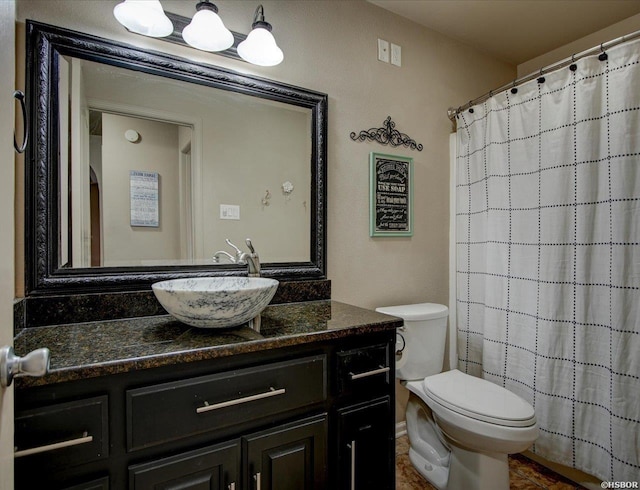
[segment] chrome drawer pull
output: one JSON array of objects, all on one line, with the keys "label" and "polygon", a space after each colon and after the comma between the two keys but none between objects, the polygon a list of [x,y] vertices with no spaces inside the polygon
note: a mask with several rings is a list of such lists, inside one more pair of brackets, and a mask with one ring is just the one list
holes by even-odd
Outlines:
[{"label": "chrome drawer pull", "polygon": [[390,367],[383,367],[381,366],[380,368],[373,370],[357,374],[351,373],[350,371],[349,375],[351,376],[351,380],[355,380],[375,375],[389,372],[390,371]]},{"label": "chrome drawer pull", "polygon": [[196,408],[196,412],[201,413],[223,408],[236,405],[254,401],[271,397],[281,395],[286,393],[286,389],[282,388],[277,390],[272,387],[271,386],[270,391],[258,394],[222,402],[210,405],[205,401],[205,406]]},{"label": "chrome drawer pull", "polygon": [[87,435],[86,431],[82,437],[78,438],[51,444],[23,450],[15,450],[14,454],[14,458],[22,457],[68,447],[89,443],[93,441],[93,436]]},{"label": "chrome drawer pull", "polygon": [[355,477],[356,455],[356,441],[352,440],[350,445],[346,445],[351,449],[351,490],[355,490]]}]

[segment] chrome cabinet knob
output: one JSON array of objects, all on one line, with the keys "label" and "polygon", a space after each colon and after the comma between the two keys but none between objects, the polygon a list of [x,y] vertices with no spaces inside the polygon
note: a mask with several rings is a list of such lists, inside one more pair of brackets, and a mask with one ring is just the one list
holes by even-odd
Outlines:
[{"label": "chrome cabinet knob", "polygon": [[0,385],[4,388],[10,385],[14,377],[27,376],[39,377],[45,375],[49,371],[50,356],[50,352],[48,348],[39,348],[22,357],[15,355],[13,347],[9,346],[5,346],[0,349]]}]

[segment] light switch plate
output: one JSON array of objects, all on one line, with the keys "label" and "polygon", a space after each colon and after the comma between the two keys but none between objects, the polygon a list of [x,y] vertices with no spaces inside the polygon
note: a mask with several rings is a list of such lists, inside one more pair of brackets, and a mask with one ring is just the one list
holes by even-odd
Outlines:
[{"label": "light switch plate", "polygon": [[378,60],[387,63],[389,63],[390,58],[389,49],[389,42],[385,40],[379,39],[378,40]]},{"label": "light switch plate", "polygon": [[401,66],[401,46],[391,43],[391,64],[392,64],[399,67]]},{"label": "light switch plate", "polygon": [[220,204],[220,219],[227,220],[240,220],[240,205],[234,205]]}]

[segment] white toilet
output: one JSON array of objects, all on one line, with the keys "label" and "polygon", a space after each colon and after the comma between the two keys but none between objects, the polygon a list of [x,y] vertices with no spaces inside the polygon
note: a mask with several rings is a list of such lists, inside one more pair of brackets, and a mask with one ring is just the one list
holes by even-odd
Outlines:
[{"label": "white toilet", "polygon": [[465,374],[457,370],[442,372],[447,324],[448,308],[443,305],[424,303],[420,304],[376,308],[376,311],[402,318],[405,326],[398,330],[397,350],[402,352],[397,356],[396,375],[410,391],[406,415],[407,430],[410,442],[410,460],[417,470],[439,490],[509,490],[508,454],[525,450],[536,440],[538,431],[533,407],[519,396],[491,382]]}]

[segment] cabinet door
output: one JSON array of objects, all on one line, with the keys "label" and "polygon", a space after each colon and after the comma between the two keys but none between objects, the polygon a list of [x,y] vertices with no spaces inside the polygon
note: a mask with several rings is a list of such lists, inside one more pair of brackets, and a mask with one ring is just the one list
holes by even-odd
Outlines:
[{"label": "cabinet door", "polygon": [[339,490],[372,490],[395,489],[395,437],[389,396],[376,400],[342,409],[338,411],[338,468]]},{"label": "cabinet door", "polygon": [[239,480],[240,450],[239,441],[231,441],[231,442],[184,453],[148,463],[141,464],[129,467],[130,490],[240,490]]},{"label": "cabinet door", "polygon": [[95,480],[70,487],[65,488],[65,490],[109,490],[109,477],[104,477],[97,480]]},{"label": "cabinet door", "polygon": [[320,490],[326,488],[327,416],[324,414],[271,429],[243,438],[243,449],[245,466],[245,490]]}]

